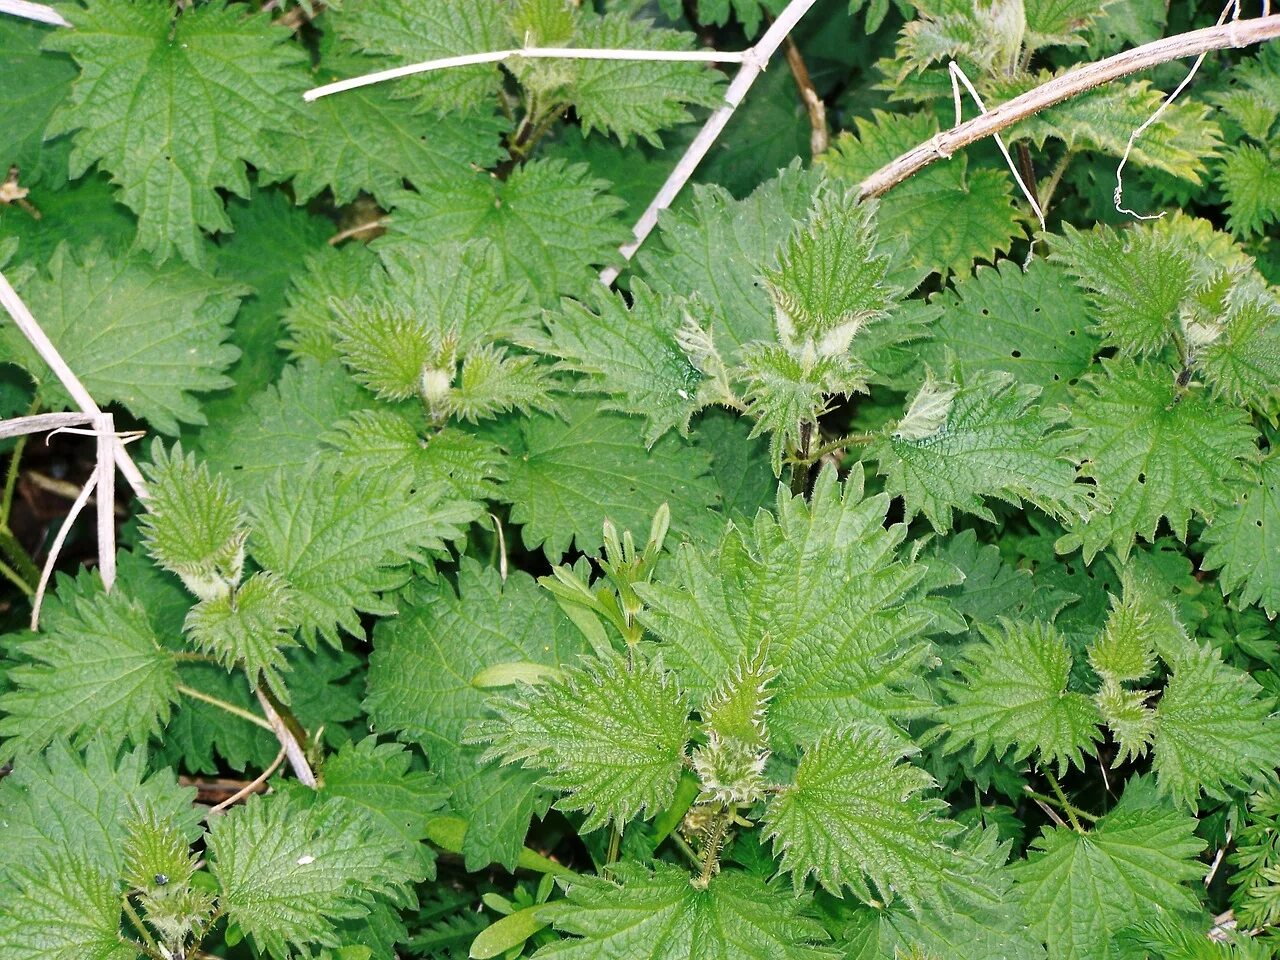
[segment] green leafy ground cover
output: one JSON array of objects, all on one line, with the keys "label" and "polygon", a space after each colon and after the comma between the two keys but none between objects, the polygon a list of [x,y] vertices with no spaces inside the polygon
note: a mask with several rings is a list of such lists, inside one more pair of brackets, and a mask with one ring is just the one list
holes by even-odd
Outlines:
[{"label": "green leafy ground cover", "polygon": [[[779,55],[633,264],[617,253],[634,220],[726,89],[726,72],[700,63],[517,59],[432,73],[304,103],[305,88],[384,67],[517,45],[743,49],[781,12],[778,0],[344,0],[340,3],[88,0],[57,4],[70,29],[0,16],[0,162],[14,166],[0,206],[0,265],[87,390],[129,430],[150,491],[145,504],[122,493],[118,581],[104,590],[87,521],[75,527],[35,633],[24,628],[50,538],[94,455],[86,437],[5,441],[0,544],[0,960],[539,958],[634,960],[1187,960],[1270,957],[1280,943],[1280,633],[1280,294],[1280,44],[1216,56],[1136,143],[1126,167],[1124,204],[1165,217],[1137,222],[1114,209],[1115,168],[1127,142],[1186,69],[1174,64],[1088,92],[1004,132],[1048,219],[1044,232],[989,141],[926,168],[873,203],[854,199],[861,179],[953,122],[947,61],[958,61],[989,105],[1124,48],[1213,23],[1217,9],[1147,0],[820,0],[795,32],[791,70]],[[10,321],[0,323],[0,416],[73,409],[72,399]],[[830,131],[813,131],[804,84],[821,97]]]}]

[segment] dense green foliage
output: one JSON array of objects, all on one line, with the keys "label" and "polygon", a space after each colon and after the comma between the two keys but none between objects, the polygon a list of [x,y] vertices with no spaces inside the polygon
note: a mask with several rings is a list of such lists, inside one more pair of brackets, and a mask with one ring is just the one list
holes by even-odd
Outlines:
[{"label": "dense green foliage", "polygon": [[[1130,138],[1186,70],[1176,64],[1092,90],[1004,131],[1048,218],[1043,232],[993,142],[938,160],[875,201],[857,201],[860,180],[954,122],[947,63],[958,62],[989,106],[1121,49],[1214,22],[1208,5],[1127,0],[820,0],[745,100],[707,160],[631,264],[617,248],[726,88],[726,71],[703,62],[515,58],[427,73],[304,103],[305,88],[385,67],[519,46],[743,49],[781,12],[781,0],[183,0],[59,0],[68,29],[0,15],[0,164],[14,167],[0,197],[0,265],[81,382],[137,443],[148,498],[123,496],[117,582],[105,591],[87,523],[75,527],[35,631],[24,629],[54,524],[47,498],[87,478],[91,438],[3,440],[0,568],[0,960],[539,958],[634,960],[1248,960],[1280,949],[1280,459],[1280,43],[1211,57],[1190,90],[1137,138],[1125,169],[1123,205],[1164,217],[1139,221],[1117,212],[1116,167]],[[0,417],[75,409],[71,397],[9,319],[0,322]]]}]

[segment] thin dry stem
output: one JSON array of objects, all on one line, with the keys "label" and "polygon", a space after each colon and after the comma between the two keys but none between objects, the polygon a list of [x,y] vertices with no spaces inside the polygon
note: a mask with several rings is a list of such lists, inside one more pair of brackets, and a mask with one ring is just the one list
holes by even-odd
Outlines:
[{"label": "thin dry stem", "polygon": [[258,776],[224,800],[209,808],[204,819],[208,820],[210,816],[219,813],[258,790],[276,770],[286,757],[286,748],[282,746],[272,763]]},{"label": "thin dry stem", "polygon": [[32,610],[29,628],[33,631],[38,630],[39,617],[45,592],[54,567],[62,547],[71,528],[86,504],[99,479],[96,471],[89,477],[77,498],[73,503],[60,528],[49,550],[32,603]]},{"label": "thin dry stem", "polygon": [[50,6],[25,0],[0,0],[0,13],[57,26],[70,27],[71,25],[57,10]]},{"label": "thin dry stem", "polygon": [[826,114],[825,103],[816,91],[802,53],[792,37],[788,36],[784,41],[784,54],[801,98],[805,106],[811,127],[810,144],[811,155],[815,157],[825,152],[829,148],[830,138]]},{"label": "thin dry stem", "polygon": [[263,691],[255,687],[254,693],[268,722],[287,755],[295,775],[304,785],[313,788],[317,787],[317,781],[301,745],[288,726],[277,712]]}]

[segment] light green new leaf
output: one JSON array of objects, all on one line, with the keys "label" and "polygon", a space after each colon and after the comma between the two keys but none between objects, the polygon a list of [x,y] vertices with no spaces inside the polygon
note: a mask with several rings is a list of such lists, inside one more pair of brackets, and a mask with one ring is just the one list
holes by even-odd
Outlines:
[{"label": "light green new leaf", "polygon": [[544,786],[566,794],[556,803],[561,809],[586,813],[581,830],[590,831],[613,822],[622,826],[634,818],[653,816],[670,805],[685,761],[685,747],[694,732],[686,699],[660,661],[640,658],[630,663],[618,657],[605,660],[593,659],[543,684],[519,690],[519,696],[490,701],[499,716],[472,729],[474,739],[490,744],[481,760],[501,759],[503,763],[522,762],[526,768],[545,770]]},{"label": "light green new leaf", "polygon": [[1201,790],[1215,798],[1227,797],[1226,789],[1251,790],[1280,766],[1280,720],[1273,715],[1274,700],[1261,696],[1264,690],[1246,673],[1223,663],[1216,652],[1206,646],[1172,663],[1172,675],[1156,709],[1154,768],[1161,791],[1180,804],[1195,809]]},{"label": "light green new leaf", "polygon": [[370,292],[371,278],[377,276],[377,258],[365,244],[346,244],[339,247],[325,246],[307,255],[301,268],[291,273],[286,305],[281,312],[280,318],[287,335],[278,345],[297,360],[307,357],[322,363],[340,358],[334,342],[332,326],[333,318],[332,303],[351,301]]},{"label": "light green new leaf", "polygon": [[1242,129],[1246,135],[1255,140],[1265,142],[1274,123],[1280,116],[1280,55],[1271,44],[1262,44],[1253,54],[1233,64],[1226,76],[1226,82],[1221,88],[1209,92],[1205,98],[1221,107]]},{"label": "light green new leaf", "polygon": [[280,673],[289,670],[284,650],[296,643],[294,633],[299,619],[292,591],[280,577],[270,573],[257,572],[231,592],[203,599],[188,612],[184,625],[190,644],[214,657],[228,669],[242,666],[256,686],[260,678],[282,702],[288,703],[291,698]]},{"label": "light green new leaf", "polygon": [[[365,0],[328,13],[327,18],[340,36],[364,52],[389,59],[388,66],[398,66],[446,57],[506,49],[519,44],[506,22],[507,9],[502,5],[482,0]],[[442,113],[459,109],[468,110],[494,100],[501,85],[501,73],[494,63],[443,70],[396,82],[393,94],[415,101],[421,110]]]},{"label": "light green new leaf", "polygon": [[553,307],[561,296],[582,296],[597,283],[596,270],[618,260],[616,249],[628,236],[617,216],[624,204],[606,193],[607,182],[590,177],[587,165],[537,158],[517,168],[505,181],[492,177],[486,170],[452,177],[446,182],[420,185],[418,193],[402,193],[392,198],[393,212],[388,235],[375,244],[382,251],[402,245],[423,244],[434,250],[439,244],[484,238],[492,241],[499,254],[498,276],[507,281],[526,280],[544,306]]},{"label": "light green new leaf", "polygon": [[[658,132],[692,120],[688,105],[717,106],[721,98],[719,77],[699,64],[655,61],[581,60],[568,93],[586,135],[597,128],[613,135],[625,146],[631,138],[642,139],[657,147],[663,146]],[[601,49],[647,49],[676,51],[692,49],[693,34],[654,27],[651,21],[633,20],[624,13],[614,12],[602,16],[584,15],[576,30],[573,45]]]},{"label": "light green new leaf", "polygon": [[1195,860],[1205,843],[1195,836],[1196,820],[1157,798],[1151,782],[1137,779],[1128,782],[1118,805],[1085,834],[1066,827],[1046,828],[1033,843],[1027,860],[1014,866],[1015,892],[1034,931],[1048,946],[1050,960],[1112,960],[1118,956],[1112,937],[1139,917],[1163,914],[1185,914],[1199,909],[1198,895],[1189,887],[1203,876],[1204,867]]},{"label": "light green new leaf", "polygon": [[1089,647],[1087,652],[1090,665],[1100,676],[1120,682],[1132,682],[1144,680],[1151,672],[1155,664],[1155,632],[1148,600],[1135,590],[1133,582],[1128,581],[1123,599],[1111,598],[1111,608],[1101,634]]},{"label": "light green new leaf", "polygon": [[1203,570],[1220,570],[1218,580],[1224,594],[1233,595],[1239,605],[1259,604],[1272,619],[1280,612],[1280,457],[1273,453],[1266,458],[1233,503],[1225,506],[1213,522],[1204,529],[1201,540],[1208,545],[1202,564]]},{"label": "light green new leaf", "polygon": [[1043,763],[1056,764],[1061,774],[1070,765],[1084,769],[1084,754],[1100,737],[1097,709],[1086,695],[1067,690],[1072,659],[1066,638],[1055,627],[1036,621],[1020,622],[1003,621],[998,627],[980,627],[984,640],[964,648],[958,668],[963,680],[944,684],[951,702],[939,709],[938,716],[947,729],[946,752],[954,752],[972,744],[977,761],[992,753],[999,757],[1011,749],[1014,763],[1038,751]]},{"label": "light green new leaf", "polygon": [[[275,179],[291,179],[298,202],[305,202],[329,187],[337,204],[349,204],[363,190],[384,205],[403,189],[405,179],[415,185],[443,181],[466,172],[470,166],[489,168],[505,155],[499,138],[508,124],[493,113],[478,110],[465,115],[455,113],[441,117],[422,117],[410,101],[395,98],[396,86],[385,84],[350,91],[305,105],[297,134],[278,155],[269,171]],[[317,85],[379,69],[375,60],[341,52],[328,31],[320,36],[320,62],[311,79]]]},{"label": "light green new leaf", "polygon": [[495,346],[475,348],[465,357],[457,374],[456,382],[438,402],[440,408],[457,418],[475,423],[482,419],[490,419],[510,410],[517,410],[527,418],[533,411],[556,412],[557,406],[550,393],[558,386],[548,366],[539,364],[537,357],[526,355],[509,356],[504,348]]},{"label": "light green new leaf", "polygon": [[634,280],[630,290],[630,308],[620,294],[594,289],[584,303],[566,299],[560,311],[546,314],[547,337],[529,337],[528,346],[561,359],[558,367],[585,375],[578,389],[608,395],[602,407],[648,418],[644,441],[651,445],[671,428],[687,436],[690,418],[699,408],[698,389],[702,376],[682,350],[677,338],[687,308],[681,301],[656,293],[641,280]]},{"label": "light green new leaf", "polygon": [[832,960],[840,954],[819,945],[830,938],[819,922],[810,915],[810,898],[741,871],[728,870],[712,878],[705,890],[694,887],[685,869],[659,860],[651,871],[636,863],[622,863],[612,872],[618,883],[599,877],[581,876],[568,885],[567,902],[549,913],[557,929],[574,937],[547,945],[535,955],[540,960],[598,960],[606,956],[635,960]]},{"label": "light green new leaf", "polygon": [[366,708],[377,729],[394,731],[423,745],[443,784],[453,791],[451,806],[471,823],[462,842],[468,869],[478,869],[494,861],[513,867],[534,809],[536,777],[523,771],[477,762],[481,749],[461,746],[464,733],[472,723],[489,717],[486,693],[471,683],[480,670],[502,663],[530,662],[558,668],[586,649],[584,638],[528,574],[513,570],[504,582],[495,570],[481,568],[474,560],[462,559],[456,593],[447,581],[415,584],[398,616],[381,621],[374,630]]},{"label": "light green new leaf", "polygon": [[335,922],[365,917],[377,896],[402,894],[417,877],[417,860],[401,841],[366,813],[341,800],[318,801],[290,791],[266,797],[257,796],[213,821],[207,835],[210,869],[221,887],[220,904],[228,916],[260,949],[282,960],[293,955],[289,947],[311,945],[336,947],[342,943]]},{"label": "light green new leaf", "polygon": [[1177,240],[1146,225],[1122,231],[1102,226],[1087,234],[1064,224],[1062,237],[1054,237],[1051,260],[1061,263],[1089,291],[1094,324],[1105,345],[1114,346],[1125,356],[1153,356],[1170,345],[1181,303],[1192,293],[1193,257]]},{"label": "light green new leaf", "polygon": [[[65,243],[21,290],[24,299],[55,346],[95,400],[102,404],[117,402],[164,433],[177,434],[180,423],[201,424],[205,422],[195,395],[232,386],[224,372],[240,353],[226,342],[230,323],[247,288],[220,280],[178,263],[155,268],[135,256],[113,256],[97,243],[73,253]],[[0,344],[39,381],[46,406],[73,409],[71,398],[19,332],[6,321],[0,328]]]},{"label": "light green new leaf", "polygon": [[1215,394],[1234,404],[1247,404],[1268,415],[1276,408],[1277,387],[1280,383],[1280,296],[1270,290],[1257,274],[1247,274],[1233,283],[1221,299],[1211,292],[1206,292],[1207,310],[1202,323],[1183,323],[1189,332],[1197,332],[1211,342],[1196,347],[1193,363]]},{"label": "light green new leaf", "polygon": [[21,661],[7,672],[10,688],[0,698],[0,762],[39,751],[56,738],[69,738],[77,745],[95,742],[115,748],[125,741],[142,745],[168,722],[171,706],[178,698],[176,669],[172,654],[161,648],[143,607],[120,588],[104,594],[95,575],[83,574],[76,581],[59,577],[59,598],[45,606],[41,633],[12,644]]},{"label": "light green new leaf", "polygon": [[255,535],[250,555],[267,570],[282,577],[294,593],[303,641],[312,644],[317,634],[337,646],[340,630],[362,637],[360,614],[391,615],[396,607],[385,595],[409,581],[409,561],[428,562],[428,551],[443,550],[445,541],[459,538],[475,513],[458,502],[446,499],[443,490],[411,490],[412,477],[349,473],[319,460],[298,471],[280,471],[254,507]]},{"label": "light green new leaf", "polygon": [[638,258],[648,282],[659,292],[681,298],[695,291],[711,312],[711,331],[728,364],[737,363],[741,346],[754,340],[774,340],[774,312],[768,296],[757,284],[760,273],[774,264],[776,252],[790,235],[795,222],[807,216],[818,179],[796,163],[740,201],[716,185],[695,185],[687,210],[663,212],[657,243],[642,248]]},{"label": "light green new leaf", "polygon": [[75,28],[49,36],[44,47],[69,53],[82,68],[69,99],[54,116],[49,133],[75,132],[70,172],[78,178],[95,162],[112,175],[122,199],[139,217],[138,242],[162,260],[176,253],[197,264],[205,258],[201,230],[214,232],[231,230],[218,189],[248,196],[247,164],[270,167],[274,157],[273,136],[289,134],[294,129],[295,98],[305,84],[304,51],[288,43],[290,31],[270,25],[267,13],[246,15],[244,8],[217,0],[180,13],[162,4],[137,4],[122,0],[94,0],[86,7],[70,7],[64,12]]},{"label": "light green new leaf", "polygon": [[[995,261],[997,253],[1008,252],[1011,241],[1025,235],[1014,200],[1012,182],[1005,171],[987,168],[967,172],[968,159],[961,154],[944,164],[933,164],[891,191],[879,203],[876,220],[880,237],[900,245],[899,257],[912,269],[911,278],[917,282],[933,272],[968,274],[976,259]],[[836,137],[832,150],[821,159],[829,175],[854,184],[938,132],[938,122],[932,113],[890,114],[876,110],[870,120],[861,117],[854,122],[855,130]]]},{"label": "light green new leaf", "polygon": [[158,437],[151,446],[152,463],[143,466],[148,486],[146,510],[139,519],[143,546],[162,568],[178,575],[190,591],[202,599],[224,597],[238,584],[242,573],[248,526],[239,501],[224,478],[211,474],[206,464],[200,463],[177,443],[167,452]]},{"label": "light green new leaf", "polygon": [[720,528],[719,515],[713,512],[719,497],[708,475],[709,459],[704,451],[675,436],[665,436],[646,451],[641,423],[617,413],[603,411],[590,398],[570,400],[561,405],[566,420],[542,414],[518,422],[519,435],[508,442],[508,480],[500,488],[500,498],[512,505],[511,521],[523,525],[522,538],[528,548],[542,547],[547,556],[558,560],[572,545],[589,552],[601,543],[603,521],[610,519],[619,530],[647,531],[657,507],[666,502],[671,508],[673,533],[695,538],[714,537]]},{"label": "light green new leaf", "polygon": [[833,726],[859,720],[881,725],[927,713],[931,704],[920,680],[928,647],[923,636],[941,612],[914,593],[927,570],[897,554],[906,532],[902,524],[884,528],[888,496],[863,497],[862,472],[855,470],[842,487],[830,469],[820,474],[809,502],[779,491],[776,515],[760,511],[751,525],[727,530],[717,548],[681,547],[669,575],[638,590],[648,606],[639,619],[659,638],[665,662],[674,669],[695,702],[701,702],[768,636],[768,662],[778,670],[768,717],[771,736],[784,747],[817,740]]},{"label": "light green new leaf", "polygon": [[1223,152],[1223,162],[1218,174],[1218,180],[1227,200],[1228,227],[1239,236],[1247,236],[1264,231],[1268,224],[1280,223],[1280,162],[1274,148],[1267,150],[1251,144],[1245,144]]},{"label": "light green new leaf", "polygon": [[1238,488],[1248,480],[1246,465],[1257,459],[1256,434],[1245,411],[1192,392],[1178,396],[1168,370],[1116,360],[1104,363],[1101,374],[1090,377],[1089,388],[1079,395],[1072,414],[1072,426],[1080,428],[1076,455],[1082,462],[1080,474],[1095,481],[1102,504],[1085,522],[1073,524],[1061,547],[1068,549],[1083,545],[1086,562],[1110,545],[1123,560],[1128,556],[1136,536],[1153,539],[1161,519],[1166,517],[1175,535],[1185,540],[1188,523],[1193,513],[1211,520],[1220,506],[1234,501]]},{"label": "light green new leaf", "polygon": [[[1024,500],[1057,517],[1085,516],[1091,490],[1075,481],[1075,470],[1069,455],[1071,440],[1062,432],[1050,432],[1060,416],[1035,406],[1037,388],[1020,385],[1009,375],[991,371],[958,386],[944,388],[927,381],[895,430],[877,440],[867,452],[878,461],[878,471],[886,477],[886,491],[903,497],[907,518],[923,513],[938,532],[950,530],[954,508],[993,521],[995,517],[983,502],[983,497],[993,497],[1018,506]],[[922,401],[932,390],[937,404]]]},{"label": "light green new leaf", "polygon": [[930,338],[916,347],[920,363],[941,374],[953,368],[960,379],[968,383],[984,370],[1004,371],[1021,383],[1041,388],[1040,403],[1045,406],[1067,400],[1067,390],[1088,367],[1097,348],[1097,340],[1091,335],[1086,303],[1081,292],[1058,266],[1036,257],[1025,271],[1012,260],[1001,260],[993,267],[979,266],[971,278],[961,280],[931,301],[943,310],[930,329]]},{"label": "light green new leaf", "polygon": [[944,817],[945,803],[920,796],[935,784],[923,769],[901,761],[907,754],[898,739],[880,728],[857,724],[828,734],[804,751],[792,785],[782,789],[768,805],[762,823],[784,870],[791,873],[798,887],[812,874],[820,885],[839,896],[846,885],[864,902],[881,904],[899,896],[911,907],[937,906],[943,880],[958,869],[960,858],[948,842],[960,828]]}]

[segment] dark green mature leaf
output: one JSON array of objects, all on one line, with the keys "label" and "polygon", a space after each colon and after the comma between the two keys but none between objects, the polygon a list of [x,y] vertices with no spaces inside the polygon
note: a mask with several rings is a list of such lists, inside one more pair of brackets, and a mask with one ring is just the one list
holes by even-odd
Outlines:
[{"label": "dark green mature leaf", "polygon": [[1116,955],[1112,937],[1139,917],[1158,914],[1187,914],[1197,909],[1200,901],[1189,887],[1205,873],[1195,858],[1205,845],[1194,833],[1197,821],[1158,799],[1150,781],[1133,779],[1127,784],[1119,804],[1085,834],[1066,827],[1046,828],[1034,842],[1027,860],[1015,866],[1016,893],[1036,934],[1047,943],[1051,960],[1109,960]]},{"label": "dark green mature leaf", "polygon": [[628,662],[618,658],[591,661],[534,687],[518,689],[518,696],[491,700],[498,717],[473,728],[475,738],[490,745],[481,760],[501,759],[503,763],[521,762],[528,768],[549,771],[542,781],[546,787],[564,793],[557,806],[587,814],[581,829],[588,832],[612,822],[622,826],[635,817],[653,816],[670,805],[685,761],[685,747],[693,733],[688,704],[670,673],[657,660]]},{"label": "dark green mature leaf", "polygon": [[[64,140],[45,145],[45,130],[56,107],[67,95],[77,72],[69,58],[41,53],[42,42],[59,28],[10,16],[0,23],[0,89],[6,92],[0,100],[0,168],[7,169],[15,164],[19,169],[19,183],[23,186],[62,187],[66,182],[69,144]],[[43,191],[38,191],[33,198],[41,200]]]},{"label": "dark green mature leaf", "polygon": [[1005,622],[994,628],[980,627],[984,640],[964,648],[958,668],[964,681],[945,685],[952,702],[939,709],[938,716],[948,729],[946,748],[949,753],[972,744],[977,761],[992,753],[998,757],[1011,749],[1014,763],[1038,751],[1044,763],[1057,765],[1061,774],[1069,764],[1084,768],[1083,752],[1101,739],[1096,708],[1087,696],[1067,689],[1072,657],[1065,637],[1053,627],[1037,621]]},{"label": "dark green mature leaf", "polygon": [[60,577],[58,598],[48,604],[43,613],[43,632],[12,645],[23,660],[7,672],[13,688],[0,696],[0,756],[5,760],[39,751],[55,739],[66,738],[81,746],[93,742],[113,748],[124,742],[142,745],[168,722],[171,704],[178,699],[176,668],[172,656],[160,647],[143,606],[119,588],[105,594],[95,576],[85,573],[75,581]]},{"label": "dark green mature leaf", "polygon": [[365,917],[377,896],[401,893],[416,876],[417,858],[390,832],[366,813],[339,799],[312,803],[309,798],[290,792],[266,797],[257,796],[211,823],[207,839],[211,870],[221,886],[220,903],[230,919],[262,950],[280,958],[290,957],[290,945],[338,946],[341,942],[334,921]]},{"label": "dark green mature leaf", "polygon": [[402,244],[427,244],[433,247],[445,242],[490,239],[499,253],[500,274],[505,280],[527,280],[544,306],[552,306],[561,295],[581,296],[597,282],[594,270],[617,260],[616,249],[627,236],[616,216],[623,204],[605,192],[609,184],[591,177],[585,164],[570,165],[558,160],[534,160],[516,169],[506,181],[495,179],[484,171],[455,177],[446,182],[419,186],[419,193],[400,193],[391,199],[394,209],[389,236],[378,242],[382,250]]},{"label": "dark green mature leaf", "polygon": [[1085,522],[1074,524],[1063,545],[1067,550],[1083,544],[1086,562],[1109,545],[1126,559],[1136,536],[1153,539],[1160,520],[1166,517],[1175,535],[1184,540],[1191,515],[1213,518],[1220,504],[1231,503],[1239,486],[1249,478],[1244,465],[1256,459],[1256,434],[1243,410],[1210,400],[1199,392],[1177,395],[1170,375],[1153,367],[1118,361],[1107,362],[1077,399],[1071,424],[1081,429],[1076,455],[1082,460],[1081,475],[1095,480],[1102,503]]},{"label": "dark green mature leaf", "polygon": [[348,472],[317,460],[298,472],[280,471],[254,508],[255,534],[250,555],[266,569],[281,576],[294,593],[303,640],[312,644],[317,635],[336,645],[340,631],[363,636],[359,613],[390,615],[397,609],[387,595],[410,580],[409,561],[428,562],[428,551],[444,549],[444,541],[458,538],[475,513],[464,504],[442,497],[439,490],[412,490],[409,476]]},{"label": "dark green mature leaf", "polygon": [[541,547],[550,558],[560,558],[573,544],[587,552],[601,543],[603,521],[610,519],[619,530],[647,531],[656,508],[666,502],[671,508],[673,531],[697,539],[714,537],[721,526],[712,508],[719,503],[715,487],[707,476],[710,461],[705,452],[675,436],[664,437],[646,451],[641,424],[622,415],[603,411],[591,399],[576,399],[563,404],[565,420],[542,414],[520,421],[518,437],[508,445],[508,481],[500,487],[500,498],[512,505],[511,521],[523,525],[522,538],[529,548]]},{"label": "dark green mature leaf", "polygon": [[829,938],[821,925],[809,915],[809,898],[740,871],[727,871],[712,878],[705,889],[694,888],[685,869],[658,861],[652,872],[637,863],[621,863],[615,870],[616,883],[602,878],[582,876],[569,884],[568,903],[551,914],[557,929],[575,936],[540,949],[536,957],[563,960],[593,960],[608,956],[638,960],[831,960],[839,954],[820,945]]},{"label": "dark green mature leaf", "polygon": [[1201,565],[1205,570],[1219,570],[1219,581],[1223,594],[1233,594],[1235,601],[1242,605],[1259,604],[1272,619],[1280,612],[1280,473],[1280,455],[1273,453],[1265,459],[1232,504],[1224,507],[1214,522],[1205,528],[1201,538],[1208,547]]},{"label": "dark green mature leaf", "polygon": [[271,134],[290,134],[295,110],[289,98],[303,88],[302,51],[287,44],[289,31],[268,25],[266,14],[245,15],[245,9],[218,1],[177,14],[161,4],[136,4],[123,0],[94,0],[86,7],[69,7],[65,13],[75,26],[47,39],[46,48],[68,52],[82,68],[69,100],[54,116],[50,132],[75,132],[70,171],[78,177],[95,161],[111,174],[123,201],[139,216],[138,243],[162,260],[176,253],[197,264],[206,259],[200,232],[232,229],[217,189],[248,196],[245,163],[269,167],[274,157]]},{"label": "dark green mature leaf", "polygon": [[560,358],[560,367],[585,375],[578,389],[608,395],[604,408],[646,417],[645,443],[652,444],[671,428],[687,436],[690,418],[699,407],[698,390],[702,376],[678,345],[677,334],[684,320],[685,306],[681,301],[654,293],[642,280],[631,283],[630,308],[620,295],[594,289],[584,304],[567,299],[559,312],[546,314],[547,338],[529,338],[529,346]]},{"label": "dark green mature leaf", "polygon": [[1041,387],[1040,402],[1047,405],[1066,401],[1068,388],[1087,370],[1098,342],[1091,334],[1085,299],[1059,267],[1037,257],[1025,271],[1012,260],[1001,260],[993,268],[979,265],[972,278],[962,280],[931,301],[943,310],[930,329],[930,338],[917,346],[919,360],[941,376],[954,364],[956,372],[966,382],[984,370],[1005,371],[1021,383]]},{"label": "dark green mature leaf", "polygon": [[1227,788],[1249,790],[1268,777],[1280,762],[1280,720],[1273,715],[1274,703],[1250,675],[1223,663],[1217,653],[1206,647],[1174,660],[1170,679],[1156,709],[1154,763],[1159,788],[1180,804],[1195,808],[1201,790],[1213,797],[1225,797]]},{"label": "dark green mature leaf", "polygon": [[1086,515],[1090,491],[1075,481],[1075,470],[1070,457],[1071,439],[1061,432],[1049,433],[1061,415],[1035,407],[1036,388],[1017,384],[1008,374],[980,373],[975,379],[958,386],[926,382],[892,433],[876,441],[867,452],[877,460],[889,493],[902,496],[908,518],[922,512],[939,533],[951,529],[953,508],[993,521],[995,517],[983,502],[984,495],[1018,505],[1024,500],[1057,517],[1078,517]]},{"label": "dark green mature leaf", "polygon": [[830,732],[804,751],[792,785],[782,789],[769,805],[762,822],[785,871],[791,872],[798,886],[812,873],[822,887],[838,895],[848,885],[862,901],[881,904],[900,896],[911,908],[938,904],[943,879],[957,870],[961,859],[948,842],[958,831],[958,826],[942,816],[947,806],[939,800],[920,796],[934,784],[927,772],[902,760],[908,751],[881,727],[858,725]]},{"label": "dark green mature leaf", "polygon": [[534,775],[477,762],[481,749],[462,746],[463,735],[471,723],[488,718],[485,692],[472,684],[473,677],[487,666],[524,661],[558,668],[586,649],[585,641],[548,594],[541,592],[529,575],[514,570],[504,583],[497,572],[463,559],[456,592],[447,582],[415,585],[398,616],[375,627],[366,708],[377,727],[422,744],[445,785],[453,790],[452,807],[470,821],[462,849],[471,870],[494,861],[513,866],[534,809]]},{"label": "dark green mature leaf", "polygon": [[648,607],[639,618],[660,639],[665,662],[675,670],[696,703],[701,701],[767,636],[769,660],[779,671],[769,712],[770,731],[784,745],[815,741],[833,725],[859,719],[882,725],[927,711],[930,705],[918,677],[929,646],[922,639],[938,612],[912,594],[927,570],[897,555],[906,531],[900,524],[884,529],[887,496],[863,497],[861,472],[855,471],[842,487],[831,470],[822,472],[809,502],[779,491],[775,515],[761,511],[749,527],[728,529],[717,548],[683,546],[676,556],[671,577],[639,589]]},{"label": "dark green mature leaf", "polygon": [[[114,256],[98,243],[77,251],[62,244],[43,269],[22,288],[24,299],[64,359],[98,403],[117,402],[164,433],[178,433],[180,423],[205,423],[195,395],[232,385],[224,372],[238,356],[237,349],[227,344],[228,326],[247,289],[179,264],[154,267],[133,256]],[[0,341],[39,382],[47,405],[56,408],[72,408],[72,400],[16,328],[7,322],[0,329]],[[84,317],[93,317],[92,327],[86,331]]]}]

